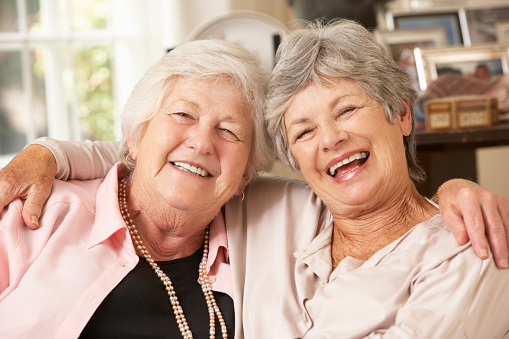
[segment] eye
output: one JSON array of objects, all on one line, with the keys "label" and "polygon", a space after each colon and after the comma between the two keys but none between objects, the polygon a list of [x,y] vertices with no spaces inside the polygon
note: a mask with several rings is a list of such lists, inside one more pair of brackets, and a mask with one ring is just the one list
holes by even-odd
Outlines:
[{"label": "eye", "polygon": [[338,113],[338,117],[340,117],[348,114],[353,112],[357,110],[357,107],[347,107],[345,108],[340,110],[339,115]]},{"label": "eye", "polygon": [[296,130],[294,136],[294,143],[301,141],[305,141],[309,140],[313,138],[315,128],[313,127],[307,127],[309,128],[305,128],[298,130]]},{"label": "eye", "polygon": [[178,122],[183,123],[190,123],[194,121],[196,119],[191,114],[183,112],[168,112],[169,115]]},{"label": "eye", "polygon": [[302,139],[308,134],[312,131],[308,129],[309,130],[305,130],[301,132],[297,135],[296,140],[298,140]]},{"label": "eye", "polygon": [[177,116],[177,117],[188,118],[192,118],[189,114],[180,112],[176,113],[173,114]]},{"label": "eye", "polygon": [[227,140],[232,140],[236,141],[240,140],[239,136],[233,131],[229,129],[225,128],[219,128],[219,130],[225,138],[229,139]]}]

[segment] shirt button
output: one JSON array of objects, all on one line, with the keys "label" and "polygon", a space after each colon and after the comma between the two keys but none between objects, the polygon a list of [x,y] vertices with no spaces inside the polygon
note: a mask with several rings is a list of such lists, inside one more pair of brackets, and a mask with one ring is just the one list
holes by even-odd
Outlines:
[{"label": "shirt button", "polygon": [[209,278],[209,282],[212,284],[216,282],[216,277],[212,277],[214,276],[210,277]]}]

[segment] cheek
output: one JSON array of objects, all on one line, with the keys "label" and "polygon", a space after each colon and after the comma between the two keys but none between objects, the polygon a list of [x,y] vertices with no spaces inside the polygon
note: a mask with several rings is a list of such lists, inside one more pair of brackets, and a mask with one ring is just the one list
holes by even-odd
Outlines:
[{"label": "cheek", "polygon": [[233,176],[238,177],[242,177],[246,169],[250,154],[251,149],[250,146],[243,145],[241,146],[235,146],[226,148],[223,152],[219,155],[222,160],[225,172],[229,172]]},{"label": "cheek", "polygon": [[306,180],[310,180],[311,175],[316,172],[317,164],[316,165],[317,160],[316,153],[316,148],[310,144],[306,144],[302,144],[294,145],[292,148],[292,153],[299,167],[302,174]]},{"label": "cheek", "polygon": [[298,143],[292,146],[291,149],[293,155],[299,164],[301,168],[308,165],[316,160],[316,154],[318,150],[318,146],[311,140],[306,141]]}]

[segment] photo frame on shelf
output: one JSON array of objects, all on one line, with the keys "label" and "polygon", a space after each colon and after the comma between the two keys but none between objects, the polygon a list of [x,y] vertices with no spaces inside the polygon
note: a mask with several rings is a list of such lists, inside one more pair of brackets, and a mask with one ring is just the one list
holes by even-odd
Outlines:
[{"label": "photo frame on shelf", "polygon": [[496,27],[498,22],[505,22],[509,21],[509,2],[507,2],[505,6],[500,5],[498,6],[483,6],[483,8],[468,9],[465,11],[468,25],[471,43],[472,45],[479,44],[485,44],[496,43],[498,42],[497,31]]},{"label": "photo frame on shelf", "polygon": [[509,45],[490,44],[492,45],[485,45],[465,47],[460,46],[456,47],[438,48],[416,48],[416,58],[421,59],[417,64],[417,69],[421,88],[425,89],[430,82],[438,78],[439,75],[445,73],[456,73],[468,77],[491,78],[495,77],[501,74],[505,74],[509,73]]},{"label": "photo frame on shelf", "polygon": [[497,38],[497,42],[500,44],[509,44],[509,21],[506,21],[502,22],[497,22],[496,24]]},{"label": "photo frame on shelf", "polygon": [[414,87],[417,91],[421,90],[418,77],[416,61],[414,54],[414,48],[437,47],[444,47],[448,45],[446,32],[444,27],[426,27],[422,28],[400,29],[389,31],[374,31],[375,37],[380,44],[385,47],[388,52],[396,62],[410,74]]},{"label": "photo frame on shelf", "polygon": [[403,14],[387,13],[386,16],[388,23],[388,28],[392,27],[395,29],[410,29],[421,28],[442,27],[445,29],[448,45],[462,45],[464,41],[464,34],[469,34],[462,29],[462,28],[464,19],[464,12],[460,10],[459,11],[447,12],[436,12],[412,14]]}]

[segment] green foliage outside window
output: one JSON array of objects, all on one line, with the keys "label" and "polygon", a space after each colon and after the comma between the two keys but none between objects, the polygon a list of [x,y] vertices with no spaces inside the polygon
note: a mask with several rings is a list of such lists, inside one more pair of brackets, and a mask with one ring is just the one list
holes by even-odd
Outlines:
[{"label": "green foliage outside window", "polygon": [[83,139],[99,140],[115,140],[113,112],[114,107],[112,95],[112,89],[110,55],[108,47],[90,47],[77,49],[74,54],[76,70],[76,87],[78,98],[78,113],[80,120],[81,131]]}]

